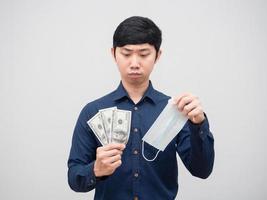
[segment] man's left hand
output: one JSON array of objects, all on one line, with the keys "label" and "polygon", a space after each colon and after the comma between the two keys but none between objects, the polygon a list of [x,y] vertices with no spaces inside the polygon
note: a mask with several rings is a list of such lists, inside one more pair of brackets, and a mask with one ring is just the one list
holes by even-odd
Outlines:
[{"label": "man's left hand", "polygon": [[184,93],[174,98],[174,102],[177,106],[179,111],[182,112],[183,115],[187,117],[195,124],[199,124],[204,121],[205,117],[204,112],[198,97],[193,95],[190,93]]}]

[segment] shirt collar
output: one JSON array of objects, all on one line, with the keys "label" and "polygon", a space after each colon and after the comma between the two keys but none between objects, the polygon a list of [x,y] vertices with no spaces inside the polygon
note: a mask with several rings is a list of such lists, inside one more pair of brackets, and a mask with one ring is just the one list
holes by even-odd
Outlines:
[{"label": "shirt collar", "polygon": [[[140,101],[147,99],[151,100],[154,104],[163,99],[166,99],[167,96],[164,95],[153,88],[152,83],[153,82],[149,81],[149,85],[142,98]],[[130,98],[122,83],[121,81],[118,87],[114,92],[113,99],[114,101],[118,101],[123,99],[126,98],[130,99]]]}]

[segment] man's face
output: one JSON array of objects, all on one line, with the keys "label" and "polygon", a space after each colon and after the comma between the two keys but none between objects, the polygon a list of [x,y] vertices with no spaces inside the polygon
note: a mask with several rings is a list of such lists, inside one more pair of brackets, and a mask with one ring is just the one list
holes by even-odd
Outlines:
[{"label": "man's face", "polygon": [[149,80],[150,73],[151,73],[156,62],[159,59],[161,52],[160,50],[157,57],[155,47],[147,43],[144,44],[130,45],[126,45],[122,47],[117,47],[115,53],[113,47],[112,49],[112,53],[119,69],[122,80],[125,81],[130,84],[134,84],[136,85],[141,84]]}]

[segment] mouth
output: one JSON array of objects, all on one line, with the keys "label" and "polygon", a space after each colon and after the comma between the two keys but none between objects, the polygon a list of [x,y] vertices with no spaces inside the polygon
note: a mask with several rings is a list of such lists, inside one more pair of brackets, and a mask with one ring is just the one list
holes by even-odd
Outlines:
[{"label": "mouth", "polygon": [[132,73],[128,73],[128,76],[132,78],[137,78],[141,76],[143,74],[135,72],[130,72]]}]

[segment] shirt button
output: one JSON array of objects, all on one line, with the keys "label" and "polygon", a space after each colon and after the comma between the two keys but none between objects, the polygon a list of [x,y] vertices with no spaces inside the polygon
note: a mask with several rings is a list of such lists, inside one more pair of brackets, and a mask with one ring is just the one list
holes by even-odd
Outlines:
[{"label": "shirt button", "polygon": [[92,179],[90,181],[92,185],[94,182],[94,180]]},{"label": "shirt button", "polygon": [[136,128],[134,128],[134,132],[138,132],[138,129]]},{"label": "shirt button", "polygon": [[140,175],[137,173],[135,173],[134,176],[136,178]]},{"label": "shirt button", "polygon": [[203,133],[203,131],[200,131],[201,136]]},{"label": "shirt button", "polygon": [[134,107],[134,110],[137,111],[138,109],[138,107]]},{"label": "shirt button", "polygon": [[138,150],[134,150],[133,154],[134,153],[136,156],[138,154]]}]

